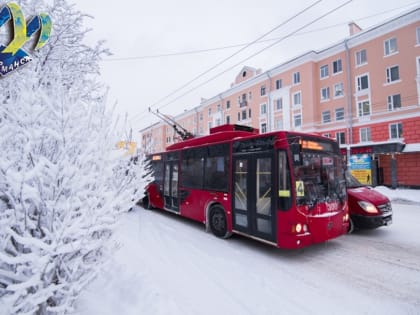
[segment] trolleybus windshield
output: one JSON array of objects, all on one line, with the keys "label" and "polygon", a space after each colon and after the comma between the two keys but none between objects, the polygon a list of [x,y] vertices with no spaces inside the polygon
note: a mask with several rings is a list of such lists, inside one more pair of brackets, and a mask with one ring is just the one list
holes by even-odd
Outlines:
[{"label": "trolleybus windshield", "polygon": [[326,142],[316,139],[308,139],[304,138],[300,140],[300,158],[298,163],[294,163],[293,168],[296,185],[297,205],[306,205],[310,208],[314,206],[318,203],[325,202],[338,201],[342,203],[346,196],[346,189],[343,162],[342,158],[333,142]]}]

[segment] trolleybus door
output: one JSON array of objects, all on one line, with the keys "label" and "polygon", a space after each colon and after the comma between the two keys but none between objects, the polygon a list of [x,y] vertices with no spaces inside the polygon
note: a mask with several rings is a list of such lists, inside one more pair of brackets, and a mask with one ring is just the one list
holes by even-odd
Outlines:
[{"label": "trolleybus door", "polygon": [[235,155],[233,159],[234,172],[233,185],[233,229],[238,232],[241,232],[248,235],[272,242],[275,242],[275,213],[274,208],[275,204],[273,183],[274,183],[272,170],[274,169],[272,154],[254,153]]},{"label": "trolleybus door", "polygon": [[165,209],[176,211],[179,212],[178,195],[178,161],[167,161],[165,164],[164,185],[163,189],[164,193],[164,205]]}]

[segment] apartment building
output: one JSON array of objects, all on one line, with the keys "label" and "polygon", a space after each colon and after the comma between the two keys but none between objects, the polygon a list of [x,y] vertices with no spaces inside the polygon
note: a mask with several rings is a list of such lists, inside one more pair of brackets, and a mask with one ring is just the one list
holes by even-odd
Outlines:
[{"label": "apartment building", "polygon": [[[337,139],[350,168],[361,168],[360,174],[368,174],[363,182],[374,185],[382,184],[394,187],[403,186],[420,188],[420,177],[416,175],[420,170],[420,7],[363,31],[354,23],[349,24],[350,37],[321,51],[310,51],[266,71],[246,66],[237,74],[230,88],[209,99],[202,99],[198,106],[173,118],[180,124],[197,136],[208,134],[210,128],[226,123],[248,125],[259,129],[261,133],[284,129],[315,133]],[[167,145],[180,140],[174,133],[171,126],[159,123],[140,131],[142,146],[147,153],[163,151]]]}]

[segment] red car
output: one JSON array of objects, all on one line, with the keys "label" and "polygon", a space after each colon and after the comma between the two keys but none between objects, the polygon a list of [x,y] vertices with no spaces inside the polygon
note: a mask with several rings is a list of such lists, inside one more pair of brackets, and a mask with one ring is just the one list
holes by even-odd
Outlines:
[{"label": "red car", "polygon": [[373,189],[372,187],[363,185],[353,176],[348,171],[346,174],[347,190],[349,207],[350,221],[349,234],[355,229],[374,229],[382,226],[386,226],[392,224],[392,208],[390,200],[384,195]]}]

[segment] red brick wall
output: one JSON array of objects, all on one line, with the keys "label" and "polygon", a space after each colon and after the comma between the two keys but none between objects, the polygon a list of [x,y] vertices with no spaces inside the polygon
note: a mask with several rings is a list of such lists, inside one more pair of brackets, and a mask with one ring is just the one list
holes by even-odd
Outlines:
[{"label": "red brick wall", "polygon": [[[411,186],[420,187],[420,153],[416,152],[417,153],[412,153],[396,154],[395,156],[397,160],[397,178],[398,186]],[[379,155],[379,166],[383,168],[384,182],[383,184],[389,186],[391,185],[391,155]]]}]

